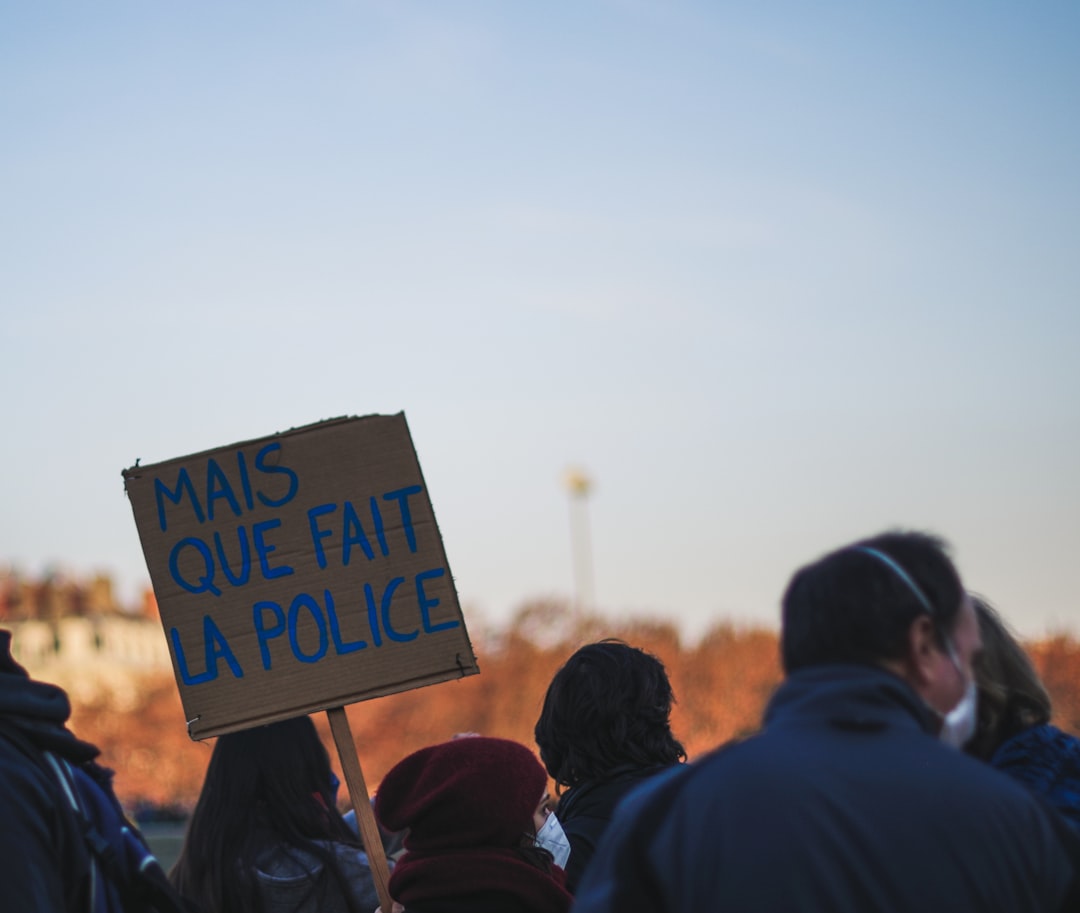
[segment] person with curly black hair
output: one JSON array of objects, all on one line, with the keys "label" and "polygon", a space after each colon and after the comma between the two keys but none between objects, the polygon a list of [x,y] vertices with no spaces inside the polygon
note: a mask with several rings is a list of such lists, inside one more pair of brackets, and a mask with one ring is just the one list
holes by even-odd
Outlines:
[{"label": "person with curly black hair", "polygon": [[637,785],[685,759],[687,754],[670,729],[670,714],[675,698],[662,661],[645,652],[615,639],[586,645],[574,653],[556,674],[548,688],[534,734],[543,761],[561,796],[554,813],[563,828],[571,847],[566,869],[568,890],[574,891],[621,798]]}]

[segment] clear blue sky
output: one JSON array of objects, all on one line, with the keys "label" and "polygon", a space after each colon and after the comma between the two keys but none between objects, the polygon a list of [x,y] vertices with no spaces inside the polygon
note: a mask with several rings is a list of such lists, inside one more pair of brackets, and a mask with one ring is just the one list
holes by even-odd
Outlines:
[{"label": "clear blue sky", "polygon": [[1025,635],[1080,629],[1080,9],[1076,3],[728,3],[634,0],[523,3],[395,2],[0,4],[0,294],[5,431],[0,449],[0,559],[33,573],[54,562],[77,572],[111,570],[129,590],[148,579],[120,470],[340,415],[406,411],[467,616],[500,621],[531,596],[569,596],[573,587],[565,467],[582,465],[597,482],[589,503],[597,599],[605,613],[670,616],[692,633],[719,619],[776,624],[779,596],[794,567],[849,539],[900,524],[947,536],[968,585],[990,596]]}]

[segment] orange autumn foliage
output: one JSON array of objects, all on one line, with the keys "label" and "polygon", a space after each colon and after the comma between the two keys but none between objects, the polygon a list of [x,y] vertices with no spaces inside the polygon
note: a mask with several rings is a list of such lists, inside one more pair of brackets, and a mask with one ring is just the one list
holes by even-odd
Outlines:
[{"label": "orange autumn foliage", "polygon": [[[683,644],[674,625],[658,620],[634,619],[614,623],[594,617],[576,618],[563,603],[536,601],[523,607],[504,630],[471,633],[482,674],[350,706],[347,712],[368,787],[373,790],[391,766],[413,750],[447,739],[459,732],[474,732],[514,739],[535,749],[533,730],[548,683],[557,669],[580,645],[612,636],[651,652],[665,663],[677,698],[671,726],[693,759],[732,739],[754,732],[769,697],[781,679],[777,634],[770,630],[719,623],[693,645]],[[213,744],[190,741],[173,677],[158,676],[145,682],[142,700],[134,711],[122,713],[100,703],[74,707],[72,730],[102,747],[103,762],[117,771],[116,789],[123,802],[191,807],[197,798]],[[1080,644],[1062,635],[1027,645],[1055,704],[1055,722],[1064,729],[1080,733]],[[325,714],[315,714],[315,720],[340,774]]]}]

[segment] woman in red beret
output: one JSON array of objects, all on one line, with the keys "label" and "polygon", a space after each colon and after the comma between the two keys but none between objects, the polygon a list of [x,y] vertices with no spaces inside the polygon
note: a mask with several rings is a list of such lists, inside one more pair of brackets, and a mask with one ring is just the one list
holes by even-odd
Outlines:
[{"label": "woman in red beret", "polygon": [[564,876],[549,852],[536,844],[537,826],[545,822],[547,774],[529,748],[510,740],[469,736],[419,750],[398,763],[383,779],[375,799],[375,814],[384,828],[393,831],[405,831],[405,854],[398,860],[389,882],[390,895],[410,913],[567,913],[572,899],[563,887]]}]

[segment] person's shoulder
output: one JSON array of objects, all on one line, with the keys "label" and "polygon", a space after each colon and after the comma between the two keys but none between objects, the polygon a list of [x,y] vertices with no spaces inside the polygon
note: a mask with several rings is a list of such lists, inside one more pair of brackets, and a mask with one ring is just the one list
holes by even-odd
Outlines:
[{"label": "person's shoulder", "polygon": [[772,750],[759,733],[744,739],[734,739],[718,746],[692,761],[669,768],[638,786],[631,792],[631,796],[661,795],[668,797],[684,792],[692,793],[699,789],[714,791],[719,783],[725,783],[733,770],[744,768],[753,769],[758,763],[757,756]]},{"label": "person's shoulder", "polygon": [[673,765],[638,783],[623,796],[616,808],[616,819],[624,823],[632,821],[637,825],[651,826],[650,817],[665,818],[672,806],[679,801],[693,802],[698,789],[713,793],[719,773],[721,780],[724,766],[731,760],[731,753],[739,743],[732,742],[719,747],[692,762]]},{"label": "person's shoulder", "polygon": [[1048,723],[1023,730],[1003,743],[990,760],[991,766],[1042,796],[1072,823],[1074,827],[1080,827],[1080,739]]},{"label": "person's shoulder", "polygon": [[1016,733],[1002,743],[991,758],[991,763],[998,768],[1018,764],[1035,764],[1077,763],[1080,758],[1080,739],[1050,724],[1042,724],[1024,729]]},{"label": "person's shoulder", "polygon": [[255,872],[258,879],[272,883],[282,883],[294,881],[306,882],[320,873],[324,867],[323,861],[314,853],[308,850],[282,843],[268,847],[260,852],[255,861]]},{"label": "person's shoulder", "polygon": [[334,841],[323,844],[333,852],[336,862],[347,875],[358,875],[365,879],[371,879],[370,862],[369,858],[363,847],[348,843]]},{"label": "person's shoulder", "polygon": [[692,771],[696,770],[696,765],[687,763],[675,765],[658,773],[654,776],[636,784],[626,792],[620,804],[620,808],[639,808],[657,800],[658,795],[671,796],[682,788]]},{"label": "person's shoulder", "polygon": [[31,758],[23,748],[4,736],[0,729],[0,794],[6,795],[10,801],[24,806],[31,805],[39,805],[46,808],[52,808],[58,805],[58,788],[52,774],[43,767],[41,763]]},{"label": "person's shoulder", "polygon": [[[992,765],[943,746],[937,784],[948,793],[950,807],[955,810],[951,827],[965,828],[971,841],[1000,841],[1004,845],[1012,844],[1012,851],[1020,855],[1029,854],[1045,858],[1060,849],[1064,819],[1060,817],[1060,809],[1055,809],[1047,791]],[[1079,845],[1071,837],[1067,840],[1074,865],[1080,865]]]},{"label": "person's shoulder", "polygon": [[660,765],[651,767],[631,768],[623,769],[608,777],[585,781],[575,786],[563,795],[555,811],[564,828],[581,819],[609,820],[615,808],[631,792],[680,765]]},{"label": "person's shoulder", "polygon": [[[318,883],[331,890],[330,894],[323,897],[323,908],[328,911],[344,909],[340,895],[342,891],[350,894],[362,909],[373,909],[379,903],[367,855],[359,847],[344,842],[316,840],[313,848],[301,848],[281,843],[264,850],[257,859],[254,875],[264,900],[272,910],[286,909],[308,896],[312,883]],[[319,853],[325,851],[332,855],[334,865],[329,868]],[[334,868],[341,880],[339,888],[330,888],[334,883],[331,873]]]},{"label": "person's shoulder", "polygon": [[362,848],[348,843],[334,842],[332,847],[337,865],[342,877],[349,886],[349,890],[359,905],[365,909],[373,909],[379,900],[375,885],[375,878],[371,869],[369,857]]}]

